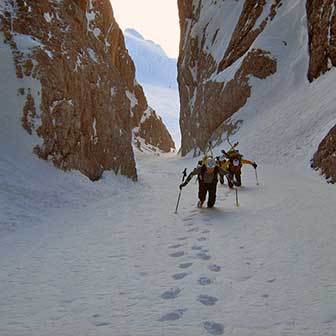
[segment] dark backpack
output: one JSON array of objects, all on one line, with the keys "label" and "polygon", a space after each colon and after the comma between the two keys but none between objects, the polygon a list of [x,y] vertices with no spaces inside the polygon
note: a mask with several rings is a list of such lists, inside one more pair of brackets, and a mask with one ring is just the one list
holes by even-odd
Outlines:
[{"label": "dark backpack", "polygon": [[[198,180],[199,182],[203,182],[204,181],[204,177],[206,170],[207,169],[205,165],[203,163],[200,174],[198,176]],[[218,181],[218,171],[219,169],[217,165],[214,169],[214,178],[212,183],[217,183]]]}]

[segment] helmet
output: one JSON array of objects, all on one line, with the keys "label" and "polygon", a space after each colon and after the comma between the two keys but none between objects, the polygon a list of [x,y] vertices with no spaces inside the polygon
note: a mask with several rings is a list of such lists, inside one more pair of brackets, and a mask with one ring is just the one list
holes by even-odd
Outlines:
[{"label": "helmet", "polygon": [[216,167],[216,160],[212,158],[209,158],[206,163],[206,165],[205,163],[206,167],[211,169]]}]

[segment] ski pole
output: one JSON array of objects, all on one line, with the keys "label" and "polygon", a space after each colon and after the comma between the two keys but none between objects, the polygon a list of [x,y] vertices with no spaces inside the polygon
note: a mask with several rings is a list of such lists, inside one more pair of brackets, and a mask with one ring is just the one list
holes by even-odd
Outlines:
[{"label": "ski pole", "polygon": [[255,168],[256,184],[258,187],[259,185],[258,175],[257,172],[257,168]]},{"label": "ski pole", "polygon": [[235,187],[236,197],[236,206],[239,207],[240,206],[239,203],[238,195],[238,191],[237,187]]},{"label": "ski pole", "polygon": [[[177,206],[176,204],[175,214],[177,214],[177,212],[181,196],[181,194],[182,190],[180,189],[178,197]],[[182,184],[183,183],[186,176],[187,176],[187,172],[186,167],[183,172],[182,180]]]}]

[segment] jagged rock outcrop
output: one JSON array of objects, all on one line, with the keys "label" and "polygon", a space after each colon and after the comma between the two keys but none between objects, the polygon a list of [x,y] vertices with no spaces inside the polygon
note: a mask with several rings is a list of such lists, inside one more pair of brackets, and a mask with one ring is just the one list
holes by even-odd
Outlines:
[{"label": "jagged rock outcrop", "polygon": [[[254,41],[273,20],[282,4],[281,0],[266,1],[262,0],[257,0],[234,2],[203,0],[194,1],[178,0],[181,31],[180,53],[178,65],[179,73],[178,79],[181,101],[181,112],[180,121],[182,137],[182,145],[181,152],[183,156],[192,150],[197,154],[197,149],[204,150],[211,138],[220,136],[224,130],[234,129],[237,125],[225,123],[227,119],[245,105],[253,89],[250,83],[251,75],[262,80],[277,72],[277,60],[269,51],[258,48],[253,48]],[[230,16],[238,18],[236,22],[231,21]],[[230,22],[226,27],[222,24],[226,21]]]},{"label": "jagged rock outcrop", "polygon": [[170,152],[175,149],[175,144],[170,134],[162,120],[148,104],[142,88],[135,80],[134,92],[127,91],[126,93],[131,103],[131,123],[133,131],[134,143],[138,149],[142,151],[141,144],[145,145],[149,149],[156,151],[157,148],[165,152]]},{"label": "jagged rock outcrop", "polygon": [[321,170],[321,173],[332,183],[336,183],[336,127],[335,125],[324,139],[319,146],[318,150],[315,154],[312,160],[312,168],[315,168],[317,170]]},{"label": "jagged rock outcrop", "polygon": [[[162,131],[162,127],[165,127],[162,121],[161,117],[157,116],[156,112],[152,108],[148,107],[141,120],[139,128],[135,129],[134,131],[136,138],[139,144],[139,139],[143,139],[144,143],[150,148],[154,146],[155,147],[151,149],[159,148],[165,152],[169,152],[176,147],[175,146],[173,141],[168,131],[169,130]],[[141,150],[141,145],[139,149]]]},{"label": "jagged rock outcrop", "polygon": [[312,81],[332,68],[332,66],[336,66],[336,12],[334,0],[307,0],[306,6],[307,12],[308,31],[309,39],[309,48],[310,60],[308,72],[308,77],[309,81]]},{"label": "jagged rock outcrop", "polygon": [[[104,170],[113,170],[117,173],[136,178],[136,170],[132,145],[132,129],[136,127],[151,132],[140,122],[148,106],[141,87],[135,82],[135,67],[125,47],[123,35],[113,16],[111,5],[108,0],[68,0],[60,1],[4,0],[0,12],[1,24],[0,28],[12,50],[18,78],[32,77],[40,82],[40,88],[26,87],[19,92],[27,97],[22,113],[22,126],[31,134],[37,134],[42,140],[42,144],[37,144],[33,151],[41,158],[52,161],[54,165],[64,170],[77,169],[94,181],[99,179]],[[156,139],[159,133],[162,140],[161,149],[166,150],[174,146],[164,125],[154,113],[151,117],[157,128],[152,137],[154,146],[159,143]]]},{"label": "jagged rock outcrop", "polygon": [[[310,59],[308,73],[308,80],[311,82],[327,72],[336,65],[336,9],[334,0],[307,0],[306,4],[309,40],[309,51]],[[316,169],[320,169],[327,179],[334,183],[336,182],[336,126],[334,126],[320,144],[312,160],[312,167]]]}]

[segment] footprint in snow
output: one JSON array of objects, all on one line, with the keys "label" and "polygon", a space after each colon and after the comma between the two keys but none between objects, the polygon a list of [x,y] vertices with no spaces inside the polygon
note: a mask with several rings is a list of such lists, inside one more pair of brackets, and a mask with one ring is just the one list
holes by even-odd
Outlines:
[{"label": "footprint in snow", "polygon": [[203,276],[199,278],[198,283],[203,286],[210,285],[213,281],[207,277],[205,276]]},{"label": "footprint in snow", "polygon": [[209,230],[205,230],[201,232],[203,233],[201,234],[207,234],[211,232]]},{"label": "footprint in snow", "polygon": [[100,320],[101,321],[97,320],[101,317],[100,314],[96,314],[92,315],[92,318],[96,320],[91,322],[93,323],[92,324],[97,327],[102,327],[111,325],[110,324],[110,322],[107,322]]},{"label": "footprint in snow", "polygon": [[197,239],[197,240],[201,242],[201,241],[205,241],[208,239],[205,237],[201,237]]},{"label": "footprint in snow", "polygon": [[103,327],[108,326],[111,324],[108,322],[94,322],[93,324],[97,327]]},{"label": "footprint in snow", "polygon": [[207,254],[208,253],[203,251],[198,253],[197,253],[196,257],[199,259],[204,260],[210,260],[211,258],[211,256]]},{"label": "footprint in snow", "polygon": [[179,309],[173,312],[168,313],[162,316],[158,321],[161,322],[171,321],[175,321],[181,318],[183,315],[187,310],[188,309]]},{"label": "footprint in snow", "polygon": [[180,288],[172,288],[169,290],[164,292],[161,296],[161,298],[166,300],[173,299],[178,298],[176,297],[180,294],[181,290]]},{"label": "footprint in snow", "polygon": [[188,232],[198,232],[199,230],[200,229],[196,227],[188,230],[186,231]]},{"label": "footprint in snow", "polygon": [[202,246],[194,245],[193,247],[192,245],[192,250],[201,250],[204,248]]},{"label": "footprint in snow", "polygon": [[208,267],[209,270],[213,272],[219,272],[221,271],[221,267],[215,264],[210,264]]},{"label": "footprint in snow", "polygon": [[239,276],[236,280],[240,282],[244,282],[252,278],[252,275],[246,275],[244,276]]},{"label": "footprint in snow", "polygon": [[224,327],[222,324],[211,321],[207,321],[203,323],[204,328],[209,334],[214,335],[222,335],[224,332]]},{"label": "footprint in snow", "polygon": [[178,273],[173,275],[172,278],[175,280],[180,280],[184,278],[188,275],[190,274],[186,272],[181,272],[183,273]]},{"label": "footprint in snow", "polygon": [[181,241],[186,240],[190,237],[181,237],[176,239],[179,241]]},{"label": "footprint in snow", "polygon": [[267,280],[268,283],[272,283],[276,281],[276,278],[271,279]]},{"label": "footprint in snow", "polygon": [[167,248],[172,249],[176,249],[185,245],[181,244],[174,244],[176,245],[171,245]]},{"label": "footprint in snow", "polygon": [[218,300],[216,297],[214,297],[206,295],[200,295],[197,300],[198,301],[204,305],[208,306],[212,306],[216,304]]},{"label": "footprint in snow", "polygon": [[183,251],[180,251],[170,254],[171,257],[177,258],[182,256],[186,253]]},{"label": "footprint in snow", "polygon": [[192,266],[193,263],[189,262],[190,263],[183,263],[179,265],[179,268],[184,269],[186,269]]}]

